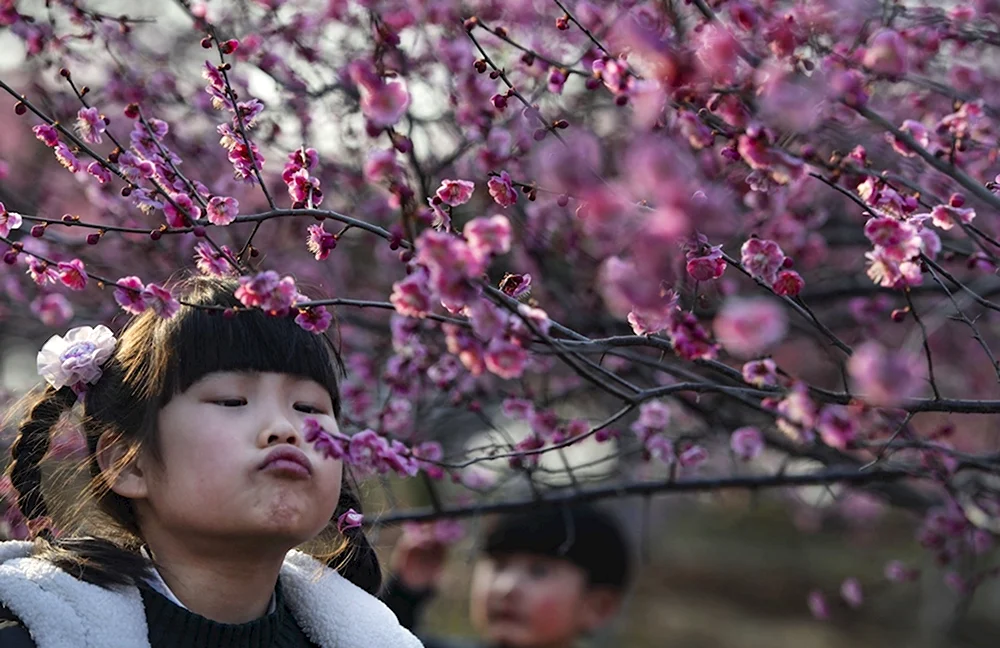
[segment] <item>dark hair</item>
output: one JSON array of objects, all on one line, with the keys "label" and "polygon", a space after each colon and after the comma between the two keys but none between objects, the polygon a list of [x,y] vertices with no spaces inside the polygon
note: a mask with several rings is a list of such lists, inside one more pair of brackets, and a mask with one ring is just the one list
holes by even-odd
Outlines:
[{"label": "dark hair", "polygon": [[569,561],[582,569],[587,575],[589,584],[624,589],[630,578],[630,552],[619,525],[612,517],[587,504],[544,505],[526,511],[500,515],[490,526],[485,537],[483,549],[488,555],[523,554],[539,555]]},{"label": "dark hair", "polygon": [[[149,574],[150,562],[139,553],[142,537],[131,501],[113,492],[96,459],[99,437],[109,432],[131,445],[130,459],[141,449],[159,460],[157,414],[161,408],[208,373],[231,370],[286,373],[313,380],[327,388],[334,405],[334,416],[340,416],[338,377],[344,368],[336,348],[326,336],[305,331],[292,320],[296,313],[278,317],[257,309],[244,309],[233,293],[238,286],[235,280],[195,276],[181,283],[175,291],[185,304],[174,317],[165,320],[149,310],[133,318],[122,332],[113,356],[104,364],[102,377],[86,391],[83,404],[82,430],[86,439],[92,499],[108,519],[95,530],[94,537],[55,539],[47,529],[39,534],[37,554],[84,580],[102,586],[140,584]],[[56,390],[49,386],[31,405],[19,427],[9,472],[13,487],[18,491],[18,506],[29,521],[47,517],[49,512],[42,489],[40,463],[49,448],[51,429],[77,400],[69,386]],[[336,518],[352,507],[360,513],[361,505],[345,470],[336,512],[317,542],[309,543],[313,555],[336,568],[346,577],[373,594],[382,580],[376,555],[360,528],[341,535],[336,530]]]}]

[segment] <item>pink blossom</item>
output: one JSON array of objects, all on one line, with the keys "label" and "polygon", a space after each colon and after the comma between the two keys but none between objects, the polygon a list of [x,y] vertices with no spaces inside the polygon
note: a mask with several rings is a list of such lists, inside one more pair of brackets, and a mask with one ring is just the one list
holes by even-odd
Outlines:
[{"label": "pink blossom", "polygon": [[217,226],[225,226],[235,221],[239,211],[239,203],[235,198],[229,197],[215,196],[210,199],[206,208],[206,214],[210,222]]},{"label": "pink blossom", "polygon": [[798,272],[791,270],[781,270],[778,274],[776,279],[772,287],[775,293],[779,296],[787,296],[794,297],[798,295],[804,287],[805,282]]},{"label": "pink blossom", "polygon": [[462,205],[469,201],[473,194],[475,185],[472,181],[444,179],[434,195],[444,203],[453,207]]},{"label": "pink blossom", "polygon": [[393,289],[390,300],[397,312],[404,316],[421,318],[426,316],[433,308],[431,300],[432,296],[428,284],[429,275],[424,268],[419,268],[403,279],[393,284]]},{"label": "pink blossom", "polygon": [[72,306],[65,296],[59,293],[50,293],[37,296],[30,304],[30,310],[44,325],[55,328],[64,326],[73,317],[74,313]]},{"label": "pink blossom", "polygon": [[887,580],[898,583],[905,582],[909,582],[915,580],[919,577],[920,572],[916,569],[908,567],[902,561],[894,560],[886,564],[884,570],[884,574]]},{"label": "pink blossom", "polygon": [[[899,130],[910,135],[915,140],[917,144],[923,148],[928,148],[930,141],[927,128],[920,122],[907,119],[901,125]],[[910,147],[891,134],[887,134],[887,138],[896,152],[905,157],[913,157],[917,154],[909,148]]]},{"label": "pink blossom", "polygon": [[741,261],[744,268],[753,277],[770,286],[774,283],[777,277],[777,273],[785,259],[785,255],[779,245],[773,241],[757,238],[751,238],[745,242],[741,248]]},{"label": "pink blossom", "polygon": [[669,407],[663,401],[653,400],[641,404],[639,417],[631,426],[631,430],[643,441],[652,435],[664,432],[669,424],[671,419]]},{"label": "pink blossom", "polygon": [[511,319],[510,334],[513,340],[520,341],[522,346],[528,346],[535,338],[534,328],[543,336],[548,335],[552,322],[548,315],[544,310],[523,304],[518,304],[517,309],[517,317]]},{"label": "pink blossom", "polygon": [[817,620],[825,620],[829,619],[829,608],[825,597],[821,592],[815,590],[809,593],[807,600],[808,606],[811,613]]},{"label": "pink blossom", "polygon": [[662,297],[659,305],[654,308],[633,308],[627,316],[627,320],[636,335],[651,335],[668,328],[677,316],[679,312],[677,307],[678,295],[672,291],[667,291]]},{"label": "pink blossom", "polygon": [[718,340],[729,352],[742,357],[749,357],[760,353],[781,341],[787,332],[788,325],[784,309],[775,301],[762,298],[729,298],[722,306],[713,323],[713,329]]},{"label": "pink blossom", "polygon": [[742,368],[742,375],[744,380],[748,383],[759,387],[766,386],[774,386],[778,385],[778,380],[777,367],[775,362],[769,358],[759,360],[751,361],[744,364]]},{"label": "pink blossom", "polygon": [[98,183],[102,185],[111,181],[112,177],[110,171],[97,161],[93,161],[87,166],[86,171],[97,180]]},{"label": "pink blossom", "polygon": [[916,228],[911,224],[889,217],[870,218],[865,224],[864,231],[867,238],[875,245],[881,247],[885,257],[897,261],[903,261],[908,260],[919,253],[920,243]]},{"label": "pink blossom", "polygon": [[410,97],[405,85],[401,80],[382,83],[375,86],[361,86],[361,110],[365,117],[377,128],[385,128],[395,125],[405,113],[410,103]]},{"label": "pink blossom", "polygon": [[858,579],[852,577],[844,580],[840,588],[840,594],[844,601],[852,608],[859,608],[863,603],[863,593],[861,585]]},{"label": "pink blossom", "polygon": [[764,447],[764,443],[762,435],[758,428],[751,426],[747,426],[736,429],[732,432],[730,440],[730,446],[732,451],[736,457],[743,461],[749,461],[760,455]]},{"label": "pink blossom", "polygon": [[708,334],[700,324],[695,316],[688,312],[676,311],[670,319],[668,323],[667,331],[676,354],[680,357],[687,360],[706,359],[713,359],[717,356],[718,346],[712,343]]},{"label": "pink blossom", "polygon": [[251,277],[245,276],[239,278],[239,287],[234,293],[237,299],[246,306],[251,308],[256,307],[275,313],[287,312],[297,294],[293,279],[289,277],[280,278],[275,271],[263,271]]},{"label": "pink blossom", "polygon": [[491,256],[508,253],[511,245],[511,228],[509,220],[505,216],[497,215],[489,218],[481,217],[470,220],[463,229],[463,233],[473,254],[478,258],[484,260]]},{"label": "pink blossom", "polygon": [[85,289],[87,282],[87,274],[82,261],[78,259],[74,259],[68,262],[60,262],[57,266],[57,271],[61,282],[72,290],[79,291]]},{"label": "pink blossom", "polygon": [[534,413],[534,405],[530,400],[519,398],[507,397],[502,402],[502,413],[509,418],[523,420],[531,417]]},{"label": "pink blossom", "polygon": [[55,147],[59,141],[59,131],[53,126],[46,124],[41,124],[33,127],[32,129],[38,139],[44,143],[47,147]]},{"label": "pink blossom", "polygon": [[893,406],[917,395],[924,387],[926,380],[926,366],[918,356],[904,351],[891,351],[876,342],[871,341],[858,346],[849,360],[847,366],[853,389],[869,403],[879,406]]},{"label": "pink blossom", "polygon": [[513,274],[507,273],[500,282],[499,289],[510,297],[517,299],[523,299],[530,295],[532,278],[530,274]]},{"label": "pink blossom", "polygon": [[554,94],[561,94],[565,83],[567,79],[567,73],[562,69],[552,66],[550,70],[548,78],[548,90]]},{"label": "pink blossom", "polygon": [[319,305],[315,306],[300,307],[294,321],[302,328],[310,332],[319,334],[328,330],[333,320],[333,316],[325,306]]},{"label": "pink blossom", "polygon": [[257,181],[254,169],[262,170],[264,166],[265,160],[260,153],[256,143],[250,142],[248,147],[246,142],[245,141],[234,142],[228,153],[228,159],[233,165],[235,178],[249,184],[253,184]]},{"label": "pink blossom", "polygon": [[311,444],[327,459],[340,460],[346,457],[349,451],[350,438],[338,431],[332,433],[324,429],[316,419],[306,418],[304,422],[303,433],[305,442]]},{"label": "pink blossom", "polygon": [[331,251],[336,248],[337,242],[337,238],[334,234],[327,232],[322,224],[313,224],[308,227],[307,249],[314,254],[317,261],[327,259]]},{"label": "pink blossom", "polygon": [[117,286],[114,291],[114,297],[118,304],[127,312],[138,315],[146,309],[146,304],[143,299],[142,294],[145,287],[141,280],[135,276],[128,276],[117,279]]},{"label": "pink blossom", "polygon": [[149,283],[142,291],[142,300],[145,305],[152,310],[159,316],[166,319],[170,319],[177,313],[180,308],[180,304],[172,295],[168,290],[154,283]]},{"label": "pink blossom", "polygon": [[300,208],[309,208],[317,206],[323,201],[323,194],[320,188],[320,183],[319,179],[311,175],[308,170],[304,168],[300,168],[293,173],[288,177],[287,184],[288,193],[293,201],[293,207]]},{"label": "pink blossom", "polygon": [[654,458],[666,464],[672,464],[676,458],[672,441],[662,434],[652,434],[644,440],[644,448],[651,458]]},{"label": "pink blossom", "polygon": [[171,200],[162,207],[169,227],[176,228],[181,228],[190,225],[192,221],[198,219],[201,215],[201,208],[196,205],[190,195],[183,193],[174,193],[170,195]]},{"label": "pink blossom", "polygon": [[950,205],[942,204],[934,207],[930,213],[933,224],[944,231],[951,230],[956,223],[970,224],[977,214],[972,207],[955,207]]},{"label": "pink blossom", "polygon": [[352,508],[339,516],[337,520],[337,530],[342,534],[351,529],[358,528],[362,526],[365,517]]},{"label": "pink blossom", "polygon": [[899,78],[907,72],[907,62],[906,42],[898,32],[887,29],[882,29],[872,39],[871,44],[865,52],[862,63],[874,73],[893,78]]},{"label": "pink blossom", "polygon": [[99,144],[103,141],[101,135],[106,129],[106,125],[103,117],[95,107],[82,108],[78,111],[76,125],[76,130],[84,141],[91,144]]},{"label": "pink blossom", "polygon": [[203,274],[215,276],[225,276],[233,273],[234,269],[231,263],[227,258],[235,258],[233,252],[225,245],[221,246],[221,251],[217,251],[208,243],[203,241],[195,245],[195,262],[198,269]]},{"label": "pink blossom", "polygon": [[365,177],[368,181],[373,183],[382,182],[390,182],[398,179],[403,175],[403,171],[397,160],[396,152],[394,149],[384,150],[377,149],[370,152],[364,165],[363,170]]},{"label": "pink blossom", "polygon": [[517,379],[524,373],[528,360],[528,353],[519,346],[503,339],[498,338],[492,340],[488,345],[483,357],[486,369],[492,373],[504,379]]},{"label": "pink blossom", "polygon": [[824,443],[828,446],[842,450],[851,448],[857,436],[857,425],[848,408],[841,405],[826,405],[820,411],[816,425],[816,429]]},{"label": "pink blossom", "polygon": [[776,409],[780,417],[777,421],[778,428],[785,434],[795,440],[810,443],[815,439],[812,430],[816,423],[819,412],[816,405],[809,395],[808,388],[804,382],[794,382],[784,398],[778,402]]},{"label": "pink blossom", "polygon": [[688,254],[686,268],[689,275],[697,281],[708,281],[716,279],[722,276],[727,266],[727,264],[723,257],[721,246],[713,246],[704,254]]},{"label": "pink blossom", "polygon": [[502,335],[510,318],[508,313],[485,298],[472,301],[466,308],[472,329],[481,340],[489,340]]},{"label": "pink blossom", "polygon": [[3,203],[0,203],[0,236],[5,237],[9,236],[10,232],[20,228],[22,224],[22,218],[19,214],[12,212],[8,212]]},{"label": "pink blossom", "polygon": [[437,480],[442,479],[445,474],[444,469],[435,463],[441,461],[444,455],[443,449],[440,443],[435,441],[429,441],[418,444],[412,448],[412,454],[421,469],[426,473],[429,478]]},{"label": "pink blossom", "polygon": [[54,153],[59,162],[68,170],[75,173],[79,171],[83,168],[81,162],[73,153],[66,144],[62,142],[58,142],[54,148]]},{"label": "pink blossom", "polygon": [[497,204],[504,208],[508,207],[517,201],[518,195],[517,191],[514,187],[510,176],[507,171],[501,171],[499,175],[490,178],[487,184],[489,192]]},{"label": "pink blossom", "polygon": [[685,449],[677,456],[678,462],[683,468],[696,469],[706,462],[710,456],[707,451],[703,446],[697,445],[691,445]]},{"label": "pink blossom", "polygon": [[867,276],[880,286],[899,289],[903,287],[920,285],[922,281],[920,265],[913,261],[895,261],[883,248],[879,247],[872,251],[866,252],[865,256],[869,262],[869,266],[866,272]]},{"label": "pink blossom", "polygon": [[60,281],[60,275],[57,269],[35,257],[32,256],[28,258],[28,272],[32,279],[37,285],[42,286],[51,283],[55,283]]}]

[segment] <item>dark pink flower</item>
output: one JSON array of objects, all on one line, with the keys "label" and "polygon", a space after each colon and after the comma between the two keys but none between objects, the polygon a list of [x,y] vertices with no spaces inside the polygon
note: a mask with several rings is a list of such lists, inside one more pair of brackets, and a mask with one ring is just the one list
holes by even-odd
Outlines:
[{"label": "dark pink flower", "polygon": [[393,289],[390,300],[397,312],[404,316],[421,318],[426,316],[434,307],[431,300],[432,296],[428,283],[429,277],[425,269],[419,268],[403,279],[393,284]]},{"label": "dark pink flower", "polygon": [[789,296],[793,297],[798,295],[804,287],[805,283],[799,273],[793,270],[781,270],[778,274],[772,288],[777,295],[782,296]]},{"label": "dark pink flower", "polygon": [[662,401],[654,400],[640,404],[640,415],[630,428],[644,443],[649,437],[666,431],[671,419],[671,413],[668,405]]},{"label": "dark pink flower", "polygon": [[398,161],[395,149],[383,150],[377,149],[370,152],[364,165],[363,170],[365,177],[368,181],[373,183],[384,182],[389,182],[397,180],[403,175],[403,170]]},{"label": "dark pink flower", "polygon": [[511,228],[509,220],[505,216],[497,215],[489,218],[481,217],[470,220],[463,229],[463,233],[473,254],[479,259],[485,261],[489,257],[509,252],[511,244]]},{"label": "dark pink flower", "polygon": [[192,221],[198,219],[201,215],[201,208],[197,206],[191,197],[186,193],[174,193],[170,195],[171,201],[167,202],[163,207],[164,214],[168,225],[172,228],[181,228],[190,225]]},{"label": "dark pink flower", "polygon": [[741,262],[745,270],[755,278],[770,286],[774,283],[777,277],[777,273],[785,259],[785,255],[779,245],[774,241],[757,238],[751,238],[745,242],[741,248]]},{"label": "dark pink flower", "polygon": [[54,153],[59,162],[68,170],[74,173],[80,171],[83,167],[81,162],[73,153],[66,144],[62,142],[58,142],[54,148]]},{"label": "dark pink flower", "polygon": [[361,85],[361,110],[365,117],[377,128],[385,128],[395,125],[405,113],[410,103],[410,96],[402,79],[382,83],[372,86]]},{"label": "dark pink flower", "polygon": [[144,304],[162,318],[168,319],[173,317],[178,311],[180,307],[180,303],[176,300],[168,290],[154,283],[149,283],[142,291],[142,299]]},{"label": "dark pink flower", "polygon": [[784,309],[775,301],[763,298],[730,298],[724,303],[714,321],[713,329],[718,340],[729,352],[741,357],[748,357],[759,354],[781,341],[787,332],[788,325]]},{"label": "dark pink flower", "polygon": [[333,320],[333,316],[325,306],[319,305],[317,306],[301,307],[295,318],[295,322],[303,329],[313,333],[322,333],[328,330]]},{"label": "dark pink flower", "polygon": [[859,608],[863,603],[863,593],[861,585],[858,579],[852,577],[844,580],[841,586],[840,591],[842,599],[852,608]]},{"label": "dark pink flower", "polygon": [[362,527],[364,516],[352,508],[347,511],[338,517],[337,522],[337,526],[338,532],[343,533],[350,529]]},{"label": "dark pink flower", "polygon": [[917,395],[924,388],[926,380],[926,365],[917,355],[903,351],[891,351],[876,342],[869,341],[856,348],[847,365],[853,388],[858,395],[873,405],[891,407]]},{"label": "dark pink flower", "polygon": [[20,228],[22,224],[22,217],[16,213],[7,211],[3,203],[0,203],[0,236],[5,237],[9,236],[10,232]]},{"label": "dark pink flower", "polygon": [[708,281],[716,279],[722,276],[727,266],[727,264],[722,255],[721,246],[713,246],[707,250],[705,254],[689,254],[686,269],[689,275],[697,281]]},{"label": "dark pink flower", "polygon": [[517,201],[518,195],[517,191],[514,187],[510,175],[505,171],[501,171],[499,175],[491,177],[487,184],[489,192],[497,204],[504,208],[508,207]]},{"label": "dark pink flower", "polygon": [[807,601],[809,609],[813,616],[819,620],[825,620],[829,619],[829,609],[825,596],[819,591],[811,591],[808,596]]},{"label": "dark pink flower", "polygon": [[933,224],[945,231],[950,230],[957,223],[970,224],[977,214],[972,207],[955,207],[945,204],[934,206],[930,213],[932,218]]},{"label": "dark pink flower", "polygon": [[816,425],[816,429],[824,443],[831,447],[842,450],[850,448],[857,436],[857,425],[848,408],[840,405],[826,405],[820,411]]},{"label": "dark pink flower", "polygon": [[114,297],[118,304],[127,312],[138,315],[144,311],[147,307],[142,295],[145,287],[141,280],[135,276],[127,276],[117,280],[117,286],[114,291]]},{"label": "dark pink flower", "polygon": [[312,444],[326,459],[341,460],[348,456],[349,452],[350,438],[339,432],[329,433],[315,418],[305,418],[303,432],[305,442]]},{"label": "dark pink flower", "polygon": [[44,325],[55,328],[63,326],[72,319],[74,312],[72,306],[65,296],[59,293],[49,293],[36,297],[30,304],[30,310]]},{"label": "dark pink flower", "polygon": [[94,161],[89,164],[86,169],[88,173],[94,177],[99,184],[105,184],[111,181],[112,177],[110,171],[97,161]]},{"label": "dark pink flower", "polygon": [[329,257],[330,252],[337,247],[337,238],[334,234],[327,232],[322,224],[313,224],[308,227],[307,249],[314,254],[316,260],[324,260]]},{"label": "dark pink flower", "polygon": [[469,201],[472,197],[475,186],[474,182],[463,180],[458,180],[444,179],[441,184],[434,194],[444,203],[451,206],[459,206]]},{"label": "dark pink flower", "polygon": [[691,312],[677,310],[669,320],[666,329],[675,352],[678,356],[686,360],[707,359],[715,359],[718,351],[718,345],[712,343],[708,334]]},{"label": "dark pink flower", "polygon": [[103,117],[95,107],[81,108],[78,112],[76,124],[76,130],[84,141],[91,144],[99,144],[103,141],[101,135],[106,129],[106,125]]},{"label": "dark pink flower", "polygon": [[883,29],[876,33],[864,55],[862,64],[874,73],[894,78],[899,78],[907,72],[907,43],[898,32],[888,29]]},{"label": "dark pink flower", "polygon": [[218,276],[225,276],[233,274],[235,271],[231,263],[226,257],[235,258],[232,251],[225,245],[221,246],[221,251],[217,251],[208,243],[203,241],[195,245],[195,263],[200,272],[207,275]]},{"label": "dark pink flower", "polygon": [[496,338],[489,343],[484,354],[485,368],[492,373],[504,379],[517,379],[524,373],[528,360],[528,353],[519,346],[501,338]]},{"label": "dark pink flower", "polygon": [[84,289],[87,284],[87,274],[83,262],[79,259],[74,259],[68,262],[60,262],[57,266],[57,271],[61,282],[72,290],[79,291]]},{"label": "dark pink flower", "polygon": [[210,199],[206,208],[206,214],[210,222],[217,226],[226,226],[233,222],[237,217],[239,210],[239,203],[235,198],[229,197],[215,196]]},{"label": "dark pink flower", "polygon": [[732,451],[736,457],[743,461],[750,461],[760,455],[764,448],[764,442],[762,434],[758,428],[751,426],[747,426],[736,429],[732,432],[730,440],[730,446]]},{"label": "dark pink flower", "polygon": [[33,127],[32,129],[38,139],[44,143],[47,147],[55,147],[59,142],[59,131],[53,126],[46,124],[41,124]]},{"label": "dark pink flower", "polygon": [[757,386],[776,386],[778,383],[777,366],[773,360],[766,358],[766,359],[751,361],[744,364],[742,368],[742,375],[744,380],[748,383]]},{"label": "dark pink flower", "polygon": [[42,286],[51,283],[56,283],[60,281],[60,275],[57,269],[35,257],[31,256],[27,259],[28,267],[28,272],[32,279],[37,285]]}]

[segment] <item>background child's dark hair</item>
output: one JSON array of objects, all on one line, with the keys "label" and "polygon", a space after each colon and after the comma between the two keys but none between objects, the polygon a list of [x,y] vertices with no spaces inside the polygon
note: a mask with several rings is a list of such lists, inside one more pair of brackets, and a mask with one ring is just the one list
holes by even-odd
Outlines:
[{"label": "background child's dark hair", "polygon": [[[286,317],[274,317],[258,309],[243,309],[233,294],[238,285],[234,280],[197,277],[186,280],[176,291],[185,303],[208,308],[185,306],[171,319],[163,319],[148,310],[132,320],[122,333],[113,356],[104,366],[102,378],[85,393],[81,426],[87,443],[91,499],[96,501],[101,520],[68,521],[82,527],[90,537],[55,539],[47,530],[39,534],[37,554],[84,580],[102,586],[137,584],[149,576],[150,563],[138,551],[143,542],[131,501],[113,492],[96,459],[96,448],[101,435],[109,432],[130,445],[129,461],[141,450],[161,460],[156,423],[158,412],[169,400],[212,372],[229,370],[286,373],[310,379],[324,386],[332,397],[335,417],[341,414],[337,375],[344,371],[340,356],[328,338],[304,330],[293,321],[294,312]],[[68,386],[57,391],[50,386],[30,404],[11,449],[12,461],[8,471],[22,512],[29,521],[51,516],[43,491],[41,463],[49,447],[51,431],[64,413],[72,409],[77,398]],[[317,558],[335,567],[348,579],[373,594],[382,582],[377,556],[360,528],[341,535],[336,531],[336,518],[351,508],[361,512],[360,503],[345,471],[339,502],[330,524],[307,549]]]},{"label": "background child's dark hair", "polygon": [[488,555],[523,554],[538,555],[566,560],[580,567],[586,574],[590,585],[609,586],[620,590],[625,588],[631,576],[630,551],[619,524],[610,516],[588,504],[577,503],[561,505],[544,505],[521,512],[500,515],[491,523],[484,540],[483,549]]}]

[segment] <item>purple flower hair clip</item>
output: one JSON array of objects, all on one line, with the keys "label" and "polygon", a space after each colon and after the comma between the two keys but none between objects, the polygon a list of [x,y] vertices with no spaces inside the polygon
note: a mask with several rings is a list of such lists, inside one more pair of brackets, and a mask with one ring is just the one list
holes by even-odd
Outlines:
[{"label": "purple flower hair clip", "polygon": [[117,342],[110,329],[102,325],[94,327],[84,326],[71,329],[63,336],[53,336],[44,345],[37,356],[38,373],[57,390],[69,385],[78,395],[82,395],[86,389],[86,385],[96,383],[103,373],[102,366],[113,354]]}]

